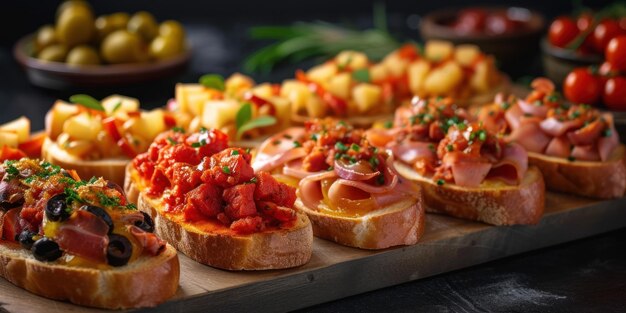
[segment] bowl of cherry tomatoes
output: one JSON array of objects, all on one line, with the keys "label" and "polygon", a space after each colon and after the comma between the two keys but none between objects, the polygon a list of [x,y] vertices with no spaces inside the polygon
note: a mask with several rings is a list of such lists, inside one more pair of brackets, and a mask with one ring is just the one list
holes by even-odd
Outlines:
[{"label": "bowl of cherry tomatoes", "polygon": [[482,51],[495,56],[501,68],[512,75],[522,74],[527,71],[538,56],[538,46],[544,26],[544,19],[542,15],[529,9],[518,7],[469,7],[461,9],[448,9],[432,12],[425,16],[420,26],[421,35],[424,40],[439,39],[450,41],[456,44],[474,44],[480,47]]},{"label": "bowl of cherry tomatoes", "polygon": [[563,92],[566,99],[573,103],[583,103],[600,106],[612,111],[622,111],[618,118],[623,119],[626,115],[626,35],[621,35],[611,39],[607,44],[604,55],[604,60],[600,66],[578,67],[569,72],[565,78],[563,84]]},{"label": "bowl of cherry tomatoes", "polygon": [[614,6],[611,6],[597,12],[584,11],[576,16],[561,16],[553,20],[549,28],[547,37],[543,39],[541,45],[543,53],[543,64],[547,77],[558,83],[564,82],[566,76],[576,68],[594,65],[600,67],[603,63],[606,50],[611,39],[621,35],[626,35],[626,16],[619,16],[626,8],[621,9]]}]

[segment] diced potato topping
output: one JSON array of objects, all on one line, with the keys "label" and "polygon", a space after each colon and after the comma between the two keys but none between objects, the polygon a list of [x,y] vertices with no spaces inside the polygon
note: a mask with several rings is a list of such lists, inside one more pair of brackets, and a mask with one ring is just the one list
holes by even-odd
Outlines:
[{"label": "diced potato topping", "polygon": [[18,138],[18,142],[20,143],[24,142],[28,140],[30,136],[30,120],[24,116],[0,126],[0,132],[4,132],[15,133]]},{"label": "diced potato topping", "polygon": [[308,100],[306,104],[306,108],[307,114],[308,116],[316,118],[325,116],[327,110],[326,106],[319,97],[315,95],[308,98]]},{"label": "diced potato topping", "polygon": [[241,97],[245,91],[250,90],[255,84],[254,80],[247,76],[239,73],[235,73],[225,80],[225,93],[232,97]]},{"label": "diced potato topping", "polygon": [[268,99],[274,95],[274,91],[271,84],[269,83],[265,83],[255,86],[252,90],[252,92],[256,95],[264,99]]},{"label": "diced potato topping", "polygon": [[63,132],[63,126],[66,120],[67,120],[72,116],[79,113],[79,109],[78,106],[70,104],[60,100],[57,100],[53,106],[47,113],[45,119],[45,125],[46,135],[53,140],[56,140],[59,135]]},{"label": "diced potato topping", "polygon": [[142,112],[140,117],[135,120],[135,122],[131,128],[132,133],[143,138],[150,139],[155,138],[157,135],[166,130],[166,126],[164,120],[164,113],[162,109],[156,109],[151,111],[146,112]]},{"label": "diced potato topping", "polygon": [[281,90],[280,96],[287,99],[291,102],[292,112],[297,112],[301,109],[305,109],[309,98],[311,93],[307,86],[301,82],[296,80],[286,80],[283,84]]},{"label": "diced potato topping", "polygon": [[386,68],[389,73],[394,77],[399,77],[403,75],[408,67],[409,61],[400,57],[397,53],[393,53],[385,57],[382,61]]},{"label": "diced potato topping", "polygon": [[463,79],[463,72],[460,66],[451,60],[443,65],[432,70],[424,83],[424,88],[427,93],[432,96],[435,95],[447,95],[452,93],[456,87],[460,84]]},{"label": "diced potato topping", "polygon": [[495,68],[493,65],[493,60],[486,57],[485,59],[476,64],[474,68],[474,72],[470,80],[470,84],[473,89],[478,92],[485,92],[489,90],[493,85],[493,81],[497,78],[497,74]]},{"label": "diced potato topping", "polygon": [[102,106],[105,108],[105,112],[109,115],[111,115],[115,112],[133,112],[139,110],[139,100],[134,98],[118,95],[112,95],[105,98],[101,101]]},{"label": "diced potato topping", "polygon": [[202,126],[209,128],[221,128],[234,121],[237,113],[241,105],[240,103],[234,100],[214,100],[205,102],[201,122]]},{"label": "diced potato topping", "polygon": [[462,45],[458,45],[456,48],[454,58],[456,62],[462,66],[471,66],[481,54],[479,47],[475,45],[467,44]]},{"label": "diced potato topping", "polygon": [[451,42],[447,41],[437,40],[431,40],[426,42],[425,49],[425,56],[429,61],[438,62],[444,61],[452,57],[454,52],[454,46]]},{"label": "diced potato topping", "polygon": [[327,89],[330,93],[334,95],[343,99],[347,99],[350,95],[351,80],[351,73],[345,72],[334,76],[330,80]]},{"label": "diced potato topping", "polygon": [[388,72],[386,67],[382,64],[380,63],[378,64],[373,65],[369,68],[369,72],[371,81],[376,82],[385,80],[388,76]]},{"label": "diced potato topping", "polygon": [[349,51],[343,51],[338,54],[335,58],[336,65],[343,68],[358,69],[364,68],[368,66],[369,62],[368,58],[365,54],[361,52],[353,51],[347,50]]},{"label": "diced potato topping", "polygon": [[315,66],[308,70],[307,75],[309,79],[325,85],[330,78],[337,74],[338,70],[336,65],[331,63],[326,63],[321,65]]},{"label": "diced potato topping", "polygon": [[418,60],[412,63],[411,63],[408,69],[408,73],[409,87],[411,91],[414,95],[418,95],[423,96],[424,90],[424,84],[429,73],[431,69],[430,63],[424,60]]},{"label": "diced potato topping", "polygon": [[16,149],[19,143],[18,137],[19,138],[17,134],[12,132],[0,132],[0,147],[5,146],[5,145]]},{"label": "diced potato topping", "polygon": [[359,112],[361,113],[366,112],[373,108],[375,105],[380,103],[381,96],[382,90],[379,86],[365,83],[361,83],[356,86],[353,91],[353,98]]},{"label": "diced potato topping", "polygon": [[85,112],[77,115],[73,116],[66,120],[63,126],[63,132],[69,135],[72,139],[79,140],[84,140],[91,141],[96,140],[98,134],[102,128],[102,124],[100,118],[96,116],[92,116]]}]

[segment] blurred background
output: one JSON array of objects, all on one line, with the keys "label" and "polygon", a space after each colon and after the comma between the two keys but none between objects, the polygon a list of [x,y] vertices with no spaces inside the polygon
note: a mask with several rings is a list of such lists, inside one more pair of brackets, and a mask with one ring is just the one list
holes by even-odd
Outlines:
[{"label": "blurred background", "polygon": [[[244,71],[242,65],[246,57],[271,42],[251,39],[249,29],[254,26],[279,25],[289,25],[297,21],[311,22],[320,20],[360,29],[373,28],[373,11],[376,1],[338,0],[320,0],[309,2],[280,0],[271,2],[234,0],[217,2],[213,1],[170,0],[154,1],[145,0],[123,1],[89,1],[96,15],[107,14],[122,11],[132,13],[143,10],[151,12],[158,21],[173,19],[180,21],[185,28],[192,50],[192,57],[188,66],[178,75],[163,79],[123,87],[69,90],[53,90],[36,87],[30,84],[12,55],[12,49],[17,40],[27,34],[35,32],[41,25],[54,23],[56,9],[62,1],[6,1],[0,13],[0,103],[0,124],[24,114],[32,119],[34,129],[43,129],[43,113],[57,98],[66,99],[70,94],[87,93],[99,98],[116,92],[138,98],[146,108],[161,106],[174,95],[174,83],[179,82],[195,82],[201,74],[217,73],[227,76],[234,72]],[[574,1],[484,1],[478,2],[442,0],[438,1],[383,1],[386,10],[388,31],[398,41],[420,41],[419,26],[422,16],[434,10],[457,7],[488,5],[524,7],[541,13],[546,19],[546,28],[553,17],[570,12],[582,3]],[[246,73],[258,80],[278,82],[293,75],[295,69],[309,67],[320,59],[314,59],[296,64],[279,64],[269,73]],[[527,56],[533,60],[523,73],[517,72],[509,73],[513,81],[523,80],[528,77],[542,74],[538,45],[535,54]],[[611,1],[582,1],[585,6],[602,7]]]}]

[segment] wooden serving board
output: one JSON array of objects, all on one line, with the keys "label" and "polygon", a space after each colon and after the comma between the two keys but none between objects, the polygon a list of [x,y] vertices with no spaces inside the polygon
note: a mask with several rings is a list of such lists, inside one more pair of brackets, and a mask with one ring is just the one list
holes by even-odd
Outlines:
[{"label": "wooden serving board", "polygon": [[[278,311],[292,310],[349,296],[470,266],[527,251],[561,243],[620,228],[626,227],[626,197],[609,201],[600,201],[552,193],[546,196],[546,213],[539,225],[531,226],[496,227],[435,214],[427,215],[425,235],[417,245],[393,248],[380,251],[368,251],[345,247],[320,239],[315,239],[312,259],[309,263],[297,269],[253,272],[229,272],[201,265],[180,254],[181,268],[180,288],[173,299],[152,310],[156,312],[203,312],[218,311],[222,312]],[[31,312],[35,313],[96,312],[100,311],[36,296],[0,279],[0,312]]]}]

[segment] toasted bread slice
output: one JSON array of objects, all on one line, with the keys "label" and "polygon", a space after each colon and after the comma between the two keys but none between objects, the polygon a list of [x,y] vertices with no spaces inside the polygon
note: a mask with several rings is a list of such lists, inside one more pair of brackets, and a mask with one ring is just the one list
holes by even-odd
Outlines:
[{"label": "toasted bread slice", "polygon": [[461,218],[479,221],[495,225],[534,224],[538,223],[544,211],[545,201],[545,186],[541,172],[535,167],[530,167],[520,185],[512,186],[501,183],[483,184],[476,188],[467,188],[452,184],[445,184],[440,186],[430,178],[421,175],[405,164],[396,161],[395,166],[400,175],[416,182],[423,188],[427,212],[443,213]]},{"label": "toasted bread slice", "polygon": [[207,232],[191,224],[185,223],[179,216],[163,214],[162,207],[158,200],[152,199],[143,194],[133,181],[133,171],[132,166],[128,166],[127,181],[124,187],[130,201],[136,196],[139,210],[150,214],[154,221],[156,234],[176,247],[180,251],[198,262],[214,267],[230,270],[258,270],[279,269],[295,267],[305,264],[310,260],[312,251],[313,233],[311,223],[305,214],[298,213],[297,219],[294,225],[288,229],[280,229],[255,233],[247,235],[236,235],[224,227],[224,231],[216,232]]},{"label": "toasted bread slice", "polygon": [[165,301],[176,293],[179,281],[179,262],[176,250],[169,244],[159,256],[144,256],[124,266],[106,270],[74,266],[61,265],[54,262],[49,263],[36,260],[30,251],[21,248],[18,244],[0,241],[0,275],[12,283],[35,294],[45,297],[58,300],[66,300],[79,305],[110,309],[123,309],[155,306]]},{"label": "toasted bread slice", "polygon": [[83,160],[68,153],[59,147],[57,143],[46,138],[42,148],[42,158],[50,163],[55,164],[63,168],[76,170],[80,177],[84,179],[88,179],[92,177],[103,177],[116,183],[121,186],[124,184],[125,167],[132,160],[119,158],[114,159],[92,160]]},{"label": "toasted bread slice", "polygon": [[306,206],[298,199],[295,204],[298,209],[307,214],[313,224],[313,232],[315,236],[336,242],[345,245],[365,249],[382,249],[399,245],[411,245],[417,243],[424,231],[425,214],[420,196],[400,201],[384,208],[372,211],[359,217],[350,217],[328,214],[333,211],[324,204],[320,204],[320,209],[313,209]]},{"label": "toasted bread slice", "polygon": [[538,167],[544,176],[548,190],[560,191],[577,195],[603,199],[618,198],[623,196],[626,190],[626,147],[620,144],[612,153],[608,161],[602,162],[580,161],[579,160],[571,161],[561,158],[553,157],[531,152],[528,153],[529,163]]}]

